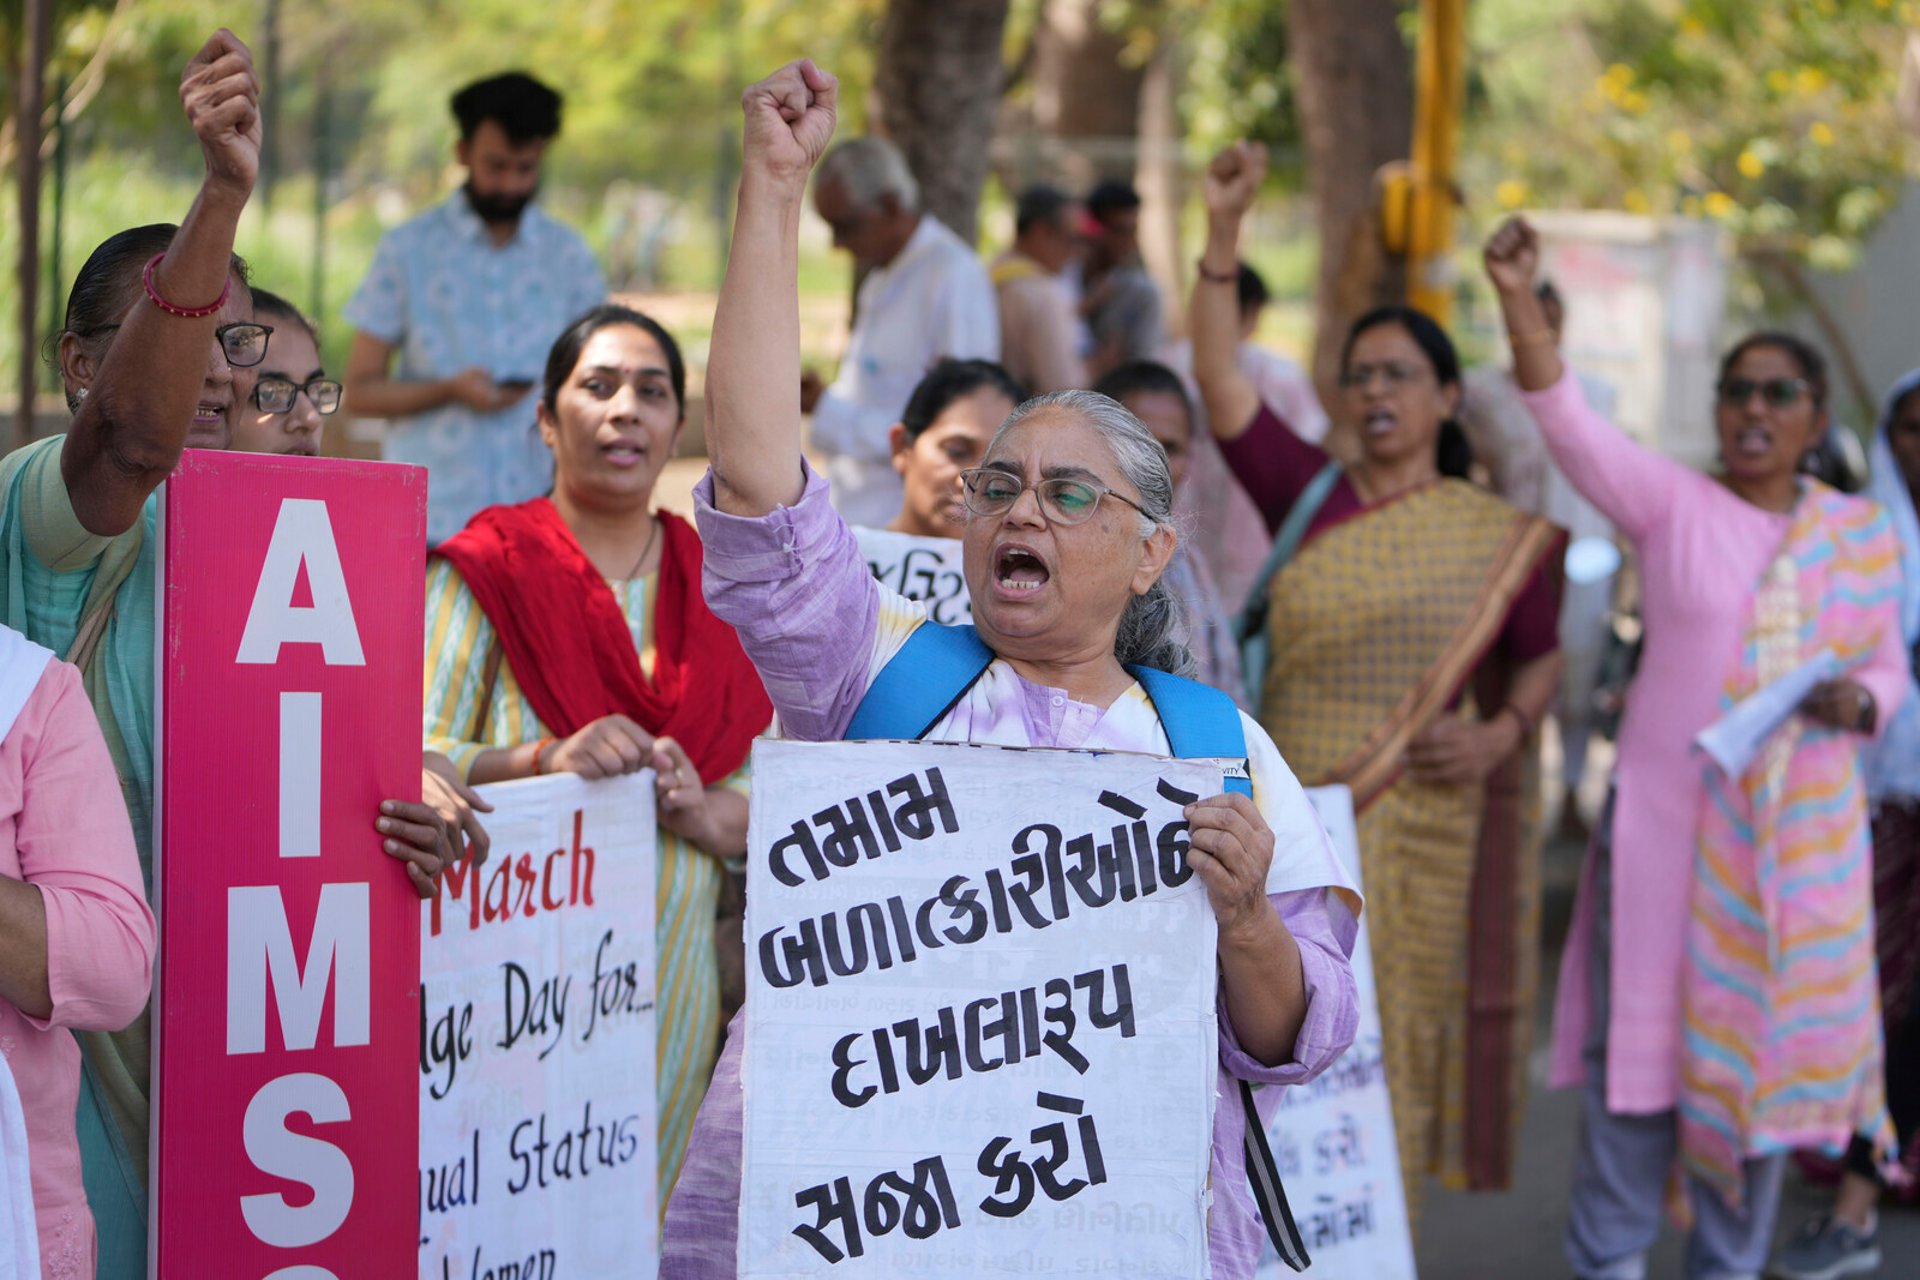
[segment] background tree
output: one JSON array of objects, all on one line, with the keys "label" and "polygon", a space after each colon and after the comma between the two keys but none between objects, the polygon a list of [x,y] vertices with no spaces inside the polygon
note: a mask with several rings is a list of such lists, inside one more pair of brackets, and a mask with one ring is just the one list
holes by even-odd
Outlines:
[{"label": "background tree", "polygon": [[1002,43],[1009,9],[1008,0],[891,0],[880,28],[873,87],[876,129],[899,146],[919,183],[925,208],[970,243],[976,239],[977,208],[987,172],[996,116],[1006,75]]}]

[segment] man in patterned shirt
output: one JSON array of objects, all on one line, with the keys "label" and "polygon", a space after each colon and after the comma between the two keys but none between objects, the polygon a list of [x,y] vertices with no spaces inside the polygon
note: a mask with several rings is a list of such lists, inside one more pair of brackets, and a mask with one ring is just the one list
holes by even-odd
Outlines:
[{"label": "man in patterned shirt", "polygon": [[355,332],[347,373],[348,410],[359,416],[388,418],[385,458],[425,466],[429,472],[428,539],[434,545],[452,536],[478,509],[498,503],[520,501],[547,490],[551,460],[534,431],[534,405],[528,393],[539,379],[547,350],[569,321],[605,298],[605,279],[582,237],[534,206],[544,154],[560,128],[561,97],[531,76],[515,72],[476,82],[454,94],[451,105],[461,131],[455,154],[469,176],[461,190],[382,237],[372,267],[344,311]]}]

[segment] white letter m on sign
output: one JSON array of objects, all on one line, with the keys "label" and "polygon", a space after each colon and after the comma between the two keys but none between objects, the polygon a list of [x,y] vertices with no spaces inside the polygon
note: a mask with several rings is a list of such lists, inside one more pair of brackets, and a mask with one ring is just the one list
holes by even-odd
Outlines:
[{"label": "white letter m on sign", "polygon": [[230,1054],[264,1053],[268,980],[270,975],[285,1048],[289,1051],[310,1050],[316,1043],[330,975],[335,995],[334,1046],[361,1046],[370,1042],[370,897],[367,883],[333,883],[322,887],[306,963],[303,967],[296,956],[280,890],[270,885],[229,888],[226,1052]]}]

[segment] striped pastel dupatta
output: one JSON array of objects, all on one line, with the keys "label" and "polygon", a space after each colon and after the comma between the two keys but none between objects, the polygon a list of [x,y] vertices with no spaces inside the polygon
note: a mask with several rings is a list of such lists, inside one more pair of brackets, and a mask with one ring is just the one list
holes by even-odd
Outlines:
[{"label": "striped pastel dupatta", "polygon": [[[1856,1132],[1890,1156],[1895,1139],[1886,1107],[1873,923],[1871,843],[1859,738],[1795,716],[1769,740],[1742,778],[1730,779],[1711,767],[1699,822],[1683,993],[1684,1018],[1679,1117],[1682,1160],[1737,1208],[1743,1194],[1742,1159],[1799,1148],[1841,1151]],[[1722,693],[1727,708],[1827,648],[1850,670],[1872,654],[1886,628],[1897,626],[1901,584],[1897,545],[1883,509],[1808,480],[1783,546],[1758,586],[1739,662]]]}]

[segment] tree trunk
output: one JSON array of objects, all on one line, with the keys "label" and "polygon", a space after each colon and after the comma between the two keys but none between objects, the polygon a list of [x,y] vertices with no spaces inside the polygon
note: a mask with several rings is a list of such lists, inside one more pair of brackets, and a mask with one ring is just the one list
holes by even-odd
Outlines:
[{"label": "tree trunk", "polygon": [[1395,0],[1293,0],[1289,35],[1307,158],[1307,170],[1320,236],[1313,374],[1324,403],[1334,403],[1340,348],[1350,321],[1373,306],[1401,300],[1404,294],[1403,271],[1381,244],[1376,173],[1385,164],[1408,157],[1413,115],[1412,57],[1397,25],[1401,7]]},{"label": "tree trunk", "polygon": [[41,180],[41,124],[44,105],[45,70],[49,55],[52,15],[52,0],[27,0],[25,7],[25,58],[19,74],[16,114],[18,147],[15,159],[18,186],[20,242],[16,282],[18,287],[19,397],[13,443],[16,448],[30,441],[33,435],[39,339],[37,307],[39,276],[39,200]]},{"label": "tree trunk", "polygon": [[1179,77],[1178,46],[1172,38],[1162,38],[1145,67],[1138,114],[1140,151],[1135,185],[1142,198],[1140,241],[1144,263],[1166,297],[1167,337],[1184,332],[1185,264],[1180,233],[1180,216],[1185,195],[1180,150],[1182,134],[1177,106]]},{"label": "tree trunk", "polygon": [[880,33],[874,88],[876,102],[875,129],[900,147],[921,188],[923,207],[972,244],[977,236],[977,205],[988,168],[989,152],[1004,75],[1001,47],[1009,0],[890,0]]}]

